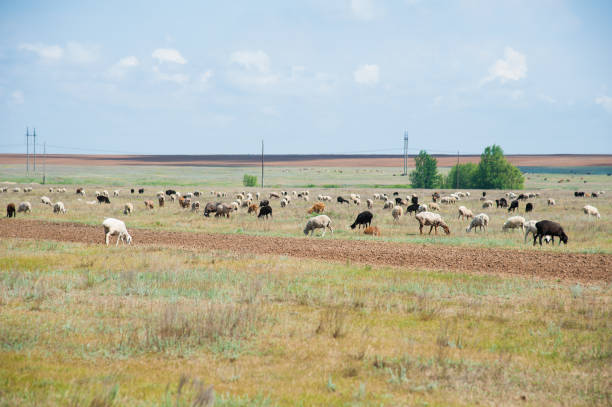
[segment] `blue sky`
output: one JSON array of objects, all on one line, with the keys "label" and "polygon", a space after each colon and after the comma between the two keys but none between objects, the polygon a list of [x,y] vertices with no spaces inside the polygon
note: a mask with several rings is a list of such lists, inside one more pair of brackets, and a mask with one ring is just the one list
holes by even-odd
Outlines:
[{"label": "blue sky", "polygon": [[404,129],[410,133],[410,148],[439,152],[480,153],[486,145],[499,144],[509,153],[612,153],[612,1],[555,1],[313,0],[309,1],[153,2],[146,1],[0,2],[0,152],[23,152],[25,126],[36,126],[39,140],[48,142],[50,153],[117,152],[152,154],[257,154],[262,137],[268,153],[401,153]]}]

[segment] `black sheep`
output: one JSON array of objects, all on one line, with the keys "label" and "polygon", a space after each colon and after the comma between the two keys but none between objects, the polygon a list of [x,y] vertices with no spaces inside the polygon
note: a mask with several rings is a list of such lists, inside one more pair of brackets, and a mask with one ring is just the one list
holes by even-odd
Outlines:
[{"label": "black sheep", "polygon": [[369,211],[366,211],[359,213],[355,221],[351,226],[350,226],[353,230],[358,224],[359,228],[363,225],[365,227],[367,227],[371,225],[372,217],[373,219],[373,214]]},{"label": "black sheep", "polygon": [[395,200],[396,205],[402,205],[402,198],[398,197],[396,197]]},{"label": "black sheep", "polygon": [[498,207],[504,208],[508,207],[508,204],[506,199],[504,198],[502,198],[495,201],[497,206],[495,207],[500,208]]},{"label": "black sheep", "polygon": [[559,246],[562,242],[567,245],[568,241],[568,236],[564,233],[563,229],[560,224],[552,221],[547,220],[543,220],[536,223],[536,227],[537,231],[534,235],[534,239],[533,244],[535,246],[537,237],[539,237],[540,247],[542,244],[542,238],[545,236],[551,236],[553,245],[554,243],[554,237],[557,236],[560,238]]},{"label": "black sheep", "polygon": [[130,194],[134,194],[135,191],[134,188],[131,188],[130,192],[132,193]]},{"label": "black sheep", "polygon": [[574,192],[574,196],[577,197],[583,197],[585,196],[585,192],[581,191],[581,192],[576,191],[578,192]]},{"label": "black sheep", "polygon": [[413,212],[417,213],[420,205],[418,203],[414,203],[407,207],[406,212],[407,214],[411,215],[412,211]]},{"label": "black sheep", "polygon": [[486,193],[487,195],[486,191],[483,191],[482,193],[482,197],[486,197]]},{"label": "black sheep", "polygon": [[518,200],[513,200],[511,203],[510,207],[508,208],[508,212],[514,212],[515,209],[518,209],[519,205],[519,204]]},{"label": "black sheep", "polygon": [[399,194],[399,192],[395,191],[394,193],[393,191],[393,196],[398,196]]},{"label": "black sheep", "polygon": [[350,202],[342,197],[343,196],[338,196],[337,198],[337,202],[343,204],[341,203],[345,203],[350,204]]},{"label": "black sheep", "polygon": [[531,212],[533,209],[534,208],[532,203],[527,203],[525,208],[525,212]]},{"label": "black sheep", "polygon": [[526,195],[521,193],[518,197],[517,199],[520,200],[527,200],[528,198],[528,196]]},{"label": "black sheep", "polygon": [[259,207],[260,205],[260,207],[269,206],[269,200],[265,200],[267,199],[260,201]]},{"label": "black sheep", "polygon": [[172,196],[170,195],[176,194],[176,191],[172,189],[169,189],[165,191],[165,194],[168,196]]},{"label": "black sheep", "polygon": [[143,194],[144,192],[144,188],[140,188],[138,191],[139,194]]},{"label": "black sheep", "polygon": [[412,204],[418,204],[418,198],[419,200],[418,196],[412,196],[411,200]]},{"label": "black sheep", "polygon": [[103,203],[110,204],[110,202],[109,198],[103,195],[99,195],[98,194],[97,199],[100,204]]},{"label": "black sheep", "polygon": [[12,217],[16,217],[16,211],[15,204],[13,203],[9,203],[7,206],[7,217],[11,218]]},{"label": "black sheep", "polygon": [[269,214],[270,217],[272,217],[272,208],[268,205],[264,206],[262,206],[258,215],[258,218],[264,217],[267,219]]}]

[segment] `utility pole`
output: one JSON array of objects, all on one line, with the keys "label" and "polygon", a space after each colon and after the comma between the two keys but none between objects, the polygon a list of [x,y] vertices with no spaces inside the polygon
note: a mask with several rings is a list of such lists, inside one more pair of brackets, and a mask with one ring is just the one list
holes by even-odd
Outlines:
[{"label": "utility pole", "polygon": [[409,138],[408,133],[406,130],[404,133],[404,155],[403,170],[403,174],[401,174],[405,176],[407,175],[408,161],[408,146]]},{"label": "utility pole", "polygon": [[30,137],[29,133],[29,129],[30,128],[26,127],[26,173],[29,174],[29,137]]},{"label": "utility pole", "polygon": [[41,183],[45,184],[46,182],[46,142],[44,142],[43,147],[43,182]]},{"label": "utility pole", "polygon": [[36,136],[35,127],[33,131],[34,147],[34,173],[36,173]]},{"label": "utility pole", "polygon": [[459,151],[457,151],[457,158],[456,175],[456,189],[459,189],[458,178],[459,180]]},{"label": "utility pole", "polygon": [[264,141],[262,138],[261,147],[261,187],[263,190],[264,186]]}]

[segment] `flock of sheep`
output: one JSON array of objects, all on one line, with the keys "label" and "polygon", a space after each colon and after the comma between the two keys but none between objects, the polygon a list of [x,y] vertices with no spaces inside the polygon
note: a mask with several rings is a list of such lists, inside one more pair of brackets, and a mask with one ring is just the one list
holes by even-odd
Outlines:
[{"label": "flock of sheep", "polygon": [[[397,191],[390,196],[384,193],[376,193],[364,200],[368,209],[359,213],[351,226],[352,229],[364,227],[364,234],[381,236],[380,228],[372,225],[374,214],[369,210],[374,208],[376,201],[382,201],[382,210],[389,209],[394,222],[398,222],[402,216],[414,213],[421,235],[424,227],[429,226],[429,234],[440,227],[447,235],[451,233],[450,228],[439,213],[441,206],[449,206],[470,198],[470,192],[459,191],[442,197],[438,192],[434,192],[429,203],[420,203],[418,195],[408,195],[404,200]],[[274,213],[269,201],[278,200],[280,209],[289,206],[293,200],[310,201],[310,194],[308,190],[290,192],[286,191],[270,192],[264,197],[258,192],[240,192],[232,195],[231,203],[219,202],[208,202],[203,209],[203,215],[229,218],[231,214],[245,207],[248,214],[256,214],[258,218],[267,219]],[[568,238],[560,224],[546,220],[527,220],[522,216],[515,215],[508,218],[502,226],[502,230],[521,229],[524,233],[524,242],[532,233],[534,246],[538,237],[541,246],[543,238],[547,243],[557,237],[567,245]],[[334,200],[330,195],[318,195],[314,204],[306,213],[316,215],[308,219],[303,230],[305,235],[313,234],[316,229],[323,229],[322,237],[328,228],[333,235],[332,220],[324,212],[327,204],[332,204]],[[179,207],[197,212],[201,209],[200,202],[194,199],[205,196],[202,192],[196,191],[183,194],[173,189],[156,192],[157,204],[161,208],[168,202],[178,202]],[[494,200],[488,199],[485,191],[480,198],[482,209],[493,208],[508,208],[508,213],[518,210],[520,202],[539,197],[538,193],[518,193],[508,192],[501,198]],[[106,218],[103,223],[106,244],[108,245],[110,236],[117,235],[117,245],[121,242],[131,245],[132,239],[123,221],[113,218]],[[457,208],[458,219],[470,221],[466,228],[467,233],[473,230],[486,230],[490,222],[489,215],[482,213],[476,214],[465,206],[461,205]],[[7,217],[14,217],[18,213],[27,213],[32,211],[31,202],[25,201],[16,205],[10,202],[7,206]],[[52,208],[53,213],[60,214],[66,213],[66,206],[60,201],[52,202],[48,196],[41,196],[41,203]],[[338,195],[335,200],[337,205],[361,205],[361,198],[359,194],[352,193],[347,198]],[[95,200],[84,202],[90,205],[111,204],[109,191],[95,191]],[[591,205],[585,205],[582,210],[590,217],[601,218],[598,208]],[[574,197],[597,197],[603,195],[605,190],[591,193],[575,192]],[[211,195],[219,199],[229,199],[228,193],[212,191]],[[125,216],[134,212],[134,204],[126,203],[123,212]],[[77,188],[78,201],[82,201],[87,195],[84,188]],[[151,200],[144,200],[144,206],[147,211],[155,208],[155,202]],[[525,202],[525,214],[533,211],[535,205],[531,202]],[[21,192],[19,187],[12,188],[2,187],[0,192]],[[66,188],[49,188],[50,193],[67,193]],[[130,194],[144,194],[144,188],[130,190]],[[547,198],[547,206],[556,206],[555,199]],[[121,190],[114,190],[113,199],[121,194]],[[24,187],[23,192],[32,192],[32,187]]]}]

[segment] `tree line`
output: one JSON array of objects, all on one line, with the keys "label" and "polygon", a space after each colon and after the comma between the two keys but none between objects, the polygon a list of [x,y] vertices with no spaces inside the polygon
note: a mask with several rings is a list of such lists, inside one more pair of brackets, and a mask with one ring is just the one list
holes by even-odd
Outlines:
[{"label": "tree line", "polygon": [[409,175],[412,188],[434,188],[453,189],[457,188],[470,189],[522,189],[524,185],[524,177],[518,168],[509,163],[505,157],[502,148],[496,144],[485,148],[478,164],[470,163],[454,165],[447,176],[440,174],[437,168],[437,160],[422,149],[415,159],[415,170]]}]

